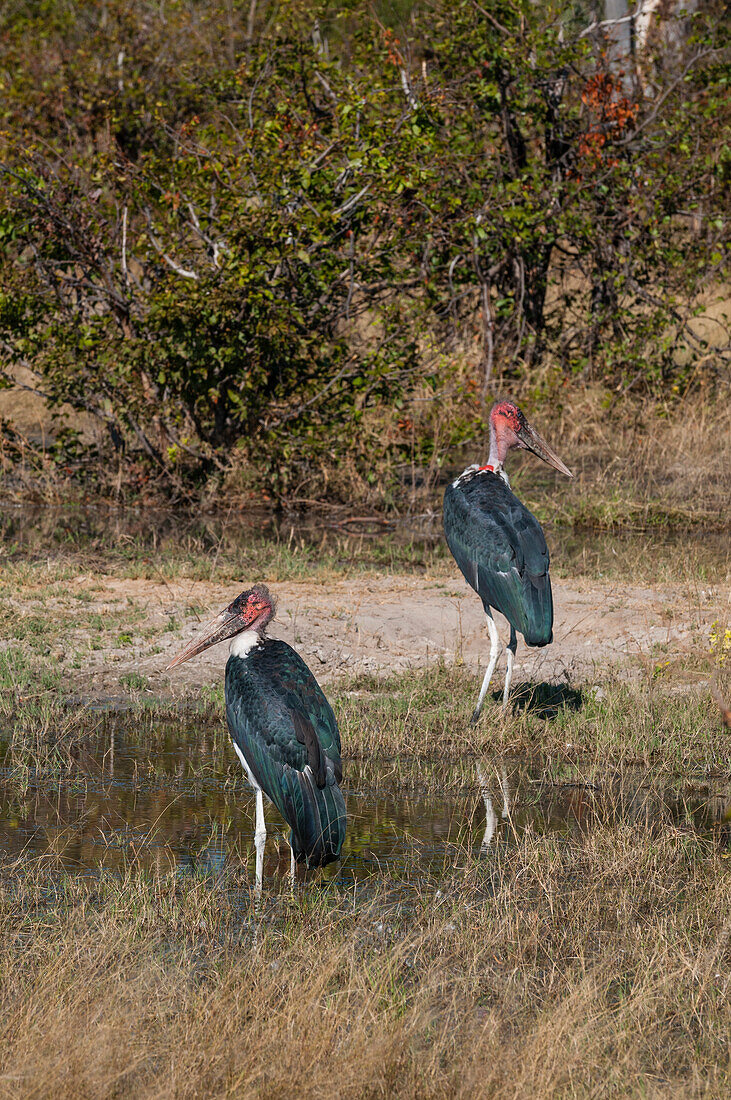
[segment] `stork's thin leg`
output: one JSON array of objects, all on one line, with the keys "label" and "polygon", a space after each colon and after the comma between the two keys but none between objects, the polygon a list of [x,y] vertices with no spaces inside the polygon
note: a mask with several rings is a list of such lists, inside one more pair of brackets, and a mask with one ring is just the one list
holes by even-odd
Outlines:
[{"label": "stork's thin leg", "polygon": [[290,872],[291,888],[294,889],[296,878],[296,865],[294,851],[293,847],[291,847],[291,859]]},{"label": "stork's thin leg", "polygon": [[517,636],[515,630],[511,625],[510,639],[506,649],[507,666],[502,705],[504,710],[507,706],[509,693],[512,677],[514,657],[517,647]]},{"label": "stork's thin leg", "polygon": [[263,796],[261,789],[257,789],[256,794],[256,815],[255,834],[254,839],[256,851],[256,878],[255,891],[257,896],[261,895],[263,879],[263,862],[266,837],[266,828],[264,815]]},{"label": "stork's thin leg", "polygon": [[490,638],[490,654],[488,664],[476,706],[471,718],[471,724],[475,725],[478,721],[484,700],[498,659],[500,646],[498,633],[496,625],[489,611],[486,611],[488,631]]}]

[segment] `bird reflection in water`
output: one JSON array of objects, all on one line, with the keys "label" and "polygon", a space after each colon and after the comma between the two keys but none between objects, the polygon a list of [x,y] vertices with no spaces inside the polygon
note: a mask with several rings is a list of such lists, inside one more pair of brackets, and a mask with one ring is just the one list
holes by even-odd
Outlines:
[{"label": "bird reflection in water", "polygon": [[[499,823],[498,815],[495,810],[491,792],[491,787],[485,770],[478,763],[477,768],[478,785],[485,807],[485,830],[481,846],[481,852],[487,852],[491,844]],[[511,810],[511,804],[510,791],[506,768],[503,764],[500,769],[499,786],[502,804],[501,817],[503,821],[509,818]]]}]

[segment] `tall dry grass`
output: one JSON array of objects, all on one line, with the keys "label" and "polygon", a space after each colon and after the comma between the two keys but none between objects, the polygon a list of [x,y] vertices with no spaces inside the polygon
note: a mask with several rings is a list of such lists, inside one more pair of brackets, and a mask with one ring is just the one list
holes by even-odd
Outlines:
[{"label": "tall dry grass", "polygon": [[616,822],[573,839],[525,833],[477,858],[456,847],[442,875],[428,877],[418,868],[402,883],[384,877],[356,890],[310,883],[293,896],[269,895],[258,912],[235,882],[197,882],[131,870],[121,879],[65,880],[49,891],[48,872],[19,865],[4,868],[0,898],[0,1095],[10,1097],[414,1097],[725,1096],[731,1088],[729,932],[731,928],[731,881],[716,843],[673,828]]},{"label": "tall dry grass", "polygon": [[545,498],[546,472],[530,455],[519,461],[520,483],[542,515],[561,521],[601,526],[698,525],[728,528],[731,475],[731,403],[727,400],[712,400],[696,392],[671,406],[659,401],[618,398],[609,400],[604,389],[575,387],[565,393],[553,408],[550,403],[537,413],[539,429],[547,434],[576,475],[573,483],[550,475],[550,499]]},{"label": "tall dry grass", "polygon": [[[460,350],[452,362],[444,361],[444,383],[436,394],[427,386],[416,390],[410,403],[402,408],[375,405],[364,410],[349,448],[312,456],[300,479],[293,477],[285,504],[404,514],[440,508],[444,482],[467,463],[488,456],[487,411],[494,396],[510,396],[519,402],[577,475],[573,483],[558,477],[531,456],[510,455],[509,466],[516,487],[543,519],[592,526],[700,525],[728,527],[728,486],[731,481],[731,405],[726,378],[712,391],[705,386],[660,398],[616,392],[598,384],[567,380],[550,364],[521,381],[498,377],[481,401],[481,381],[474,372],[481,355],[474,347]],[[88,477],[77,482],[30,443],[0,454],[0,493],[4,500],[60,505],[89,500]],[[259,467],[238,456],[221,482],[217,477],[199,496],[206,512],[271,504]],[[128,500],[124,484],[107,484],[104,469],[98,473],[99,497],[118,504]],[[146,500],[156,499],[151,487]]]}]

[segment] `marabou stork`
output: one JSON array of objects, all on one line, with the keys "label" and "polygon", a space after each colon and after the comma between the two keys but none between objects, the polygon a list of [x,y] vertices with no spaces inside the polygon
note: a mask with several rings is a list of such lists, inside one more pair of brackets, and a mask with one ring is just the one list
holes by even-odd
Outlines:
[{"label": "marabou stork", "polygon": [[339,783],[342,777],[340,734],[334,713],[317,681],[301,657],[286,642],[268,638],[264,632],[275,612],[275,603],[266,586],[258,584],[236,597],[167,667],[172,669],[224,639],[232,639],[225,674],[225,698],[227,722],[233,746],[256,793],[256,891],[261,892],[266,831],[262,794],[266,794],[290,826],[291,868],[294,877],[295,861],[319,867],[339,858],[346,832],[346,809]]},{"label": "marabou stork", "polygon": [[544,646],[552,642],[553,608],[549,569],[549,555],[543,531],[537,520],[511,491],[504,464],[508,451],[515,447],[527,449],[570,478],[573,474],[529,424],[521,410],[511,401],[499,400],[490,411],[490,447],[487,465],[470,465],[445,491],[443,513],[445,534],[450,549],[466,580],[482,599],[490,637],[490,656],[472,721],[477,722],[498,659],[499,637],[491,609],[501,612],[510,623],[510,639],[506,648],[507,667],[502,706],[507,706],[517,640],[516,631],[521,633],[529,646]]}]

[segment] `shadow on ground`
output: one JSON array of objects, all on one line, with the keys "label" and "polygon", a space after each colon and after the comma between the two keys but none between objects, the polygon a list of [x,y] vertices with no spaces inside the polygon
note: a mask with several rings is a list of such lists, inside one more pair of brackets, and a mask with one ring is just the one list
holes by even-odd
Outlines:
[{"label": "shadow on ground", "polygon": [[[524,682],[515,685],[510,692],[510,704],[515,711],[528,711],[541,718],[550,719],[555,718],[562,709],[578,711],[584,706],[584,693],[565,684],[541,682],[536,684]],[[493,693],[493,698],[498,702],[502,702],[502,693]]]}]

